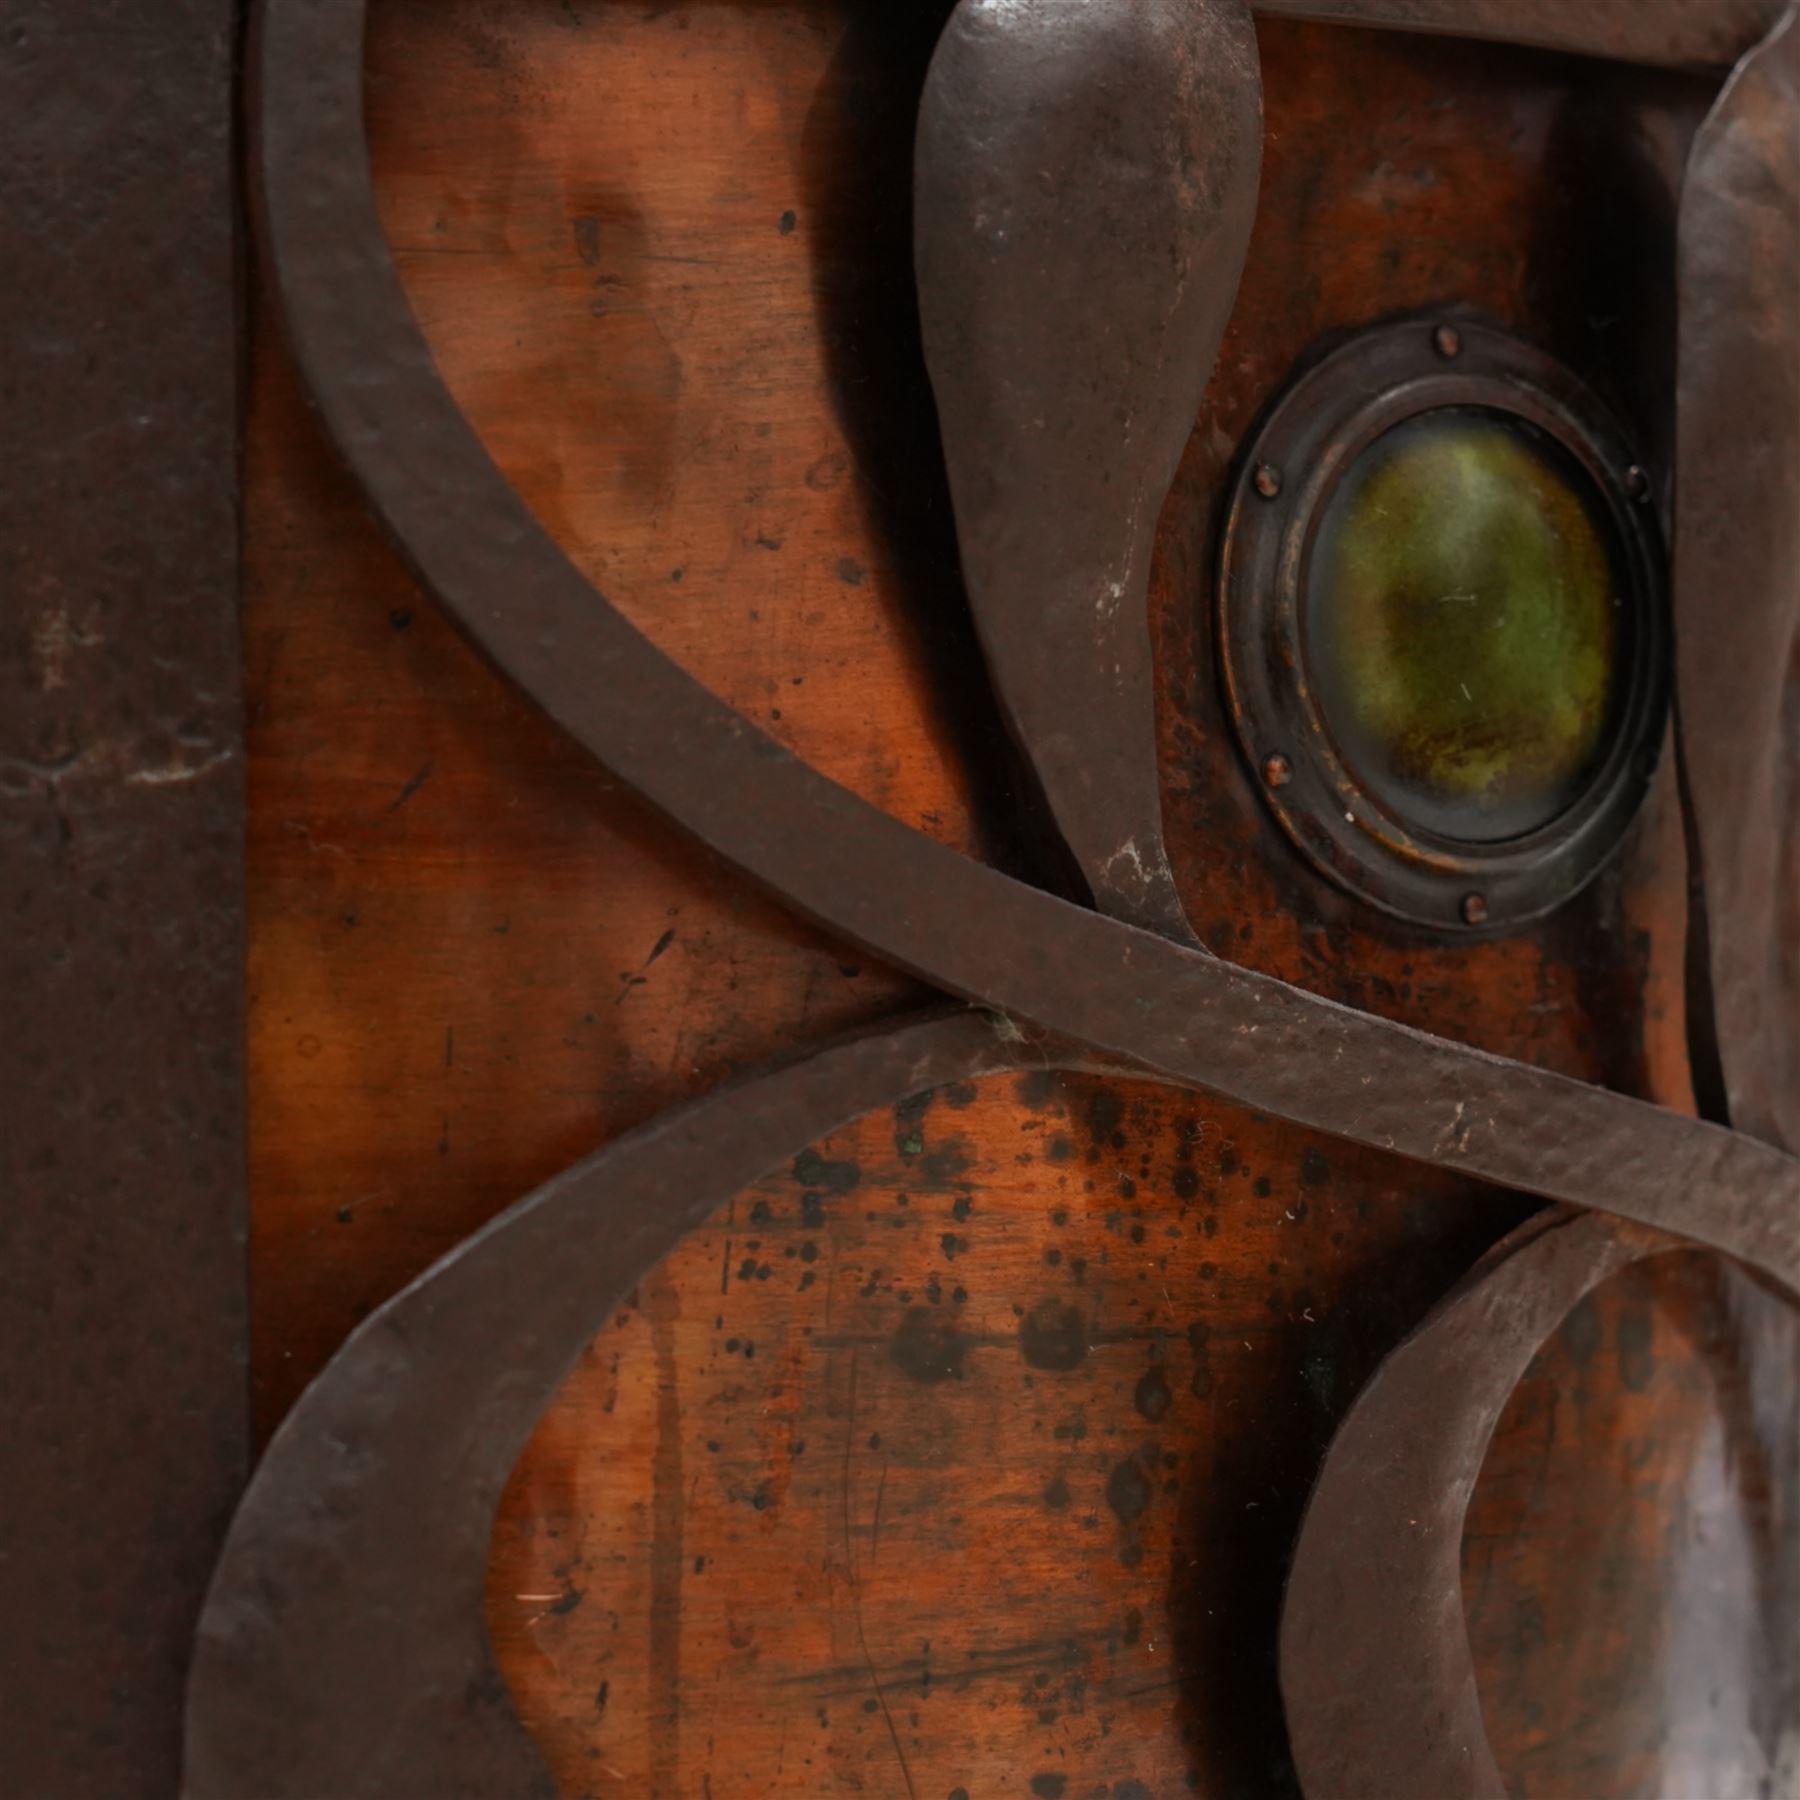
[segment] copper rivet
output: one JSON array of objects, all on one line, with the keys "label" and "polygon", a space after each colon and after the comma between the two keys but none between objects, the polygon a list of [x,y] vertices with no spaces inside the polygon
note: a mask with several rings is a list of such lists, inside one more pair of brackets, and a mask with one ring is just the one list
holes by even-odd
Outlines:
[{"label": "copper rivet", "polygon": [[1280,471],[1271,465],[1264,463],[1257,466],[1254,476],[1254,486],[1257,493],[1265,499],[1273,499],[1281,492],[1282,478]]},{"label": "copper rivet", "polygon": [[1462,347],[1460,332],[1452,326],[1446,324],[1437,326],[1434,335],[1434,344],[1439,354],[1447,360],[1454,359],[1460,354]]},{"label": "copper rivet", "polygon": [[1471,926],[1479,926],[1488,919],[1488,904],[1485,896],[1478,892],[1471,892],[1464,897],[1461,904],[1461,911],[1464,922]]},{"label": "copper rivet", "polygon": [[1642,466],[1632,465],[1627,472],[1626,483],[1628,491],[1633,498],[1640,501],[1647,499],[1650,495],[1651,485],[1648,473]]},{"label": "copper rivet", "polygon": [[1285,755],[1276,753],[1268,756],[1262,766],[1263,777],[1267,785],[1272,788],[1286,787],[1292,779],[1292,765]]}]

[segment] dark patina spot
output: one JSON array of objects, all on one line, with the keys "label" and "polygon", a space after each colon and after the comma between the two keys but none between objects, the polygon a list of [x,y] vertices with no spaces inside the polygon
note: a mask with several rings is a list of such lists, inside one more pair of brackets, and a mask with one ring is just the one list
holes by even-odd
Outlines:
[{"label": "dark patina spot", "polygon": [[1124,1118],[1124,1104],[1117,1095],[1102,1088],[1091,1096],[1087,1110],[1087,1125],[1096,1142],[1109,1143],[1119,1130]]},{"label": "dark patina spot", "polygon": [[825,1159],[816,1149],[808,1148],[795,1157],[792,1167],[794,1178],[804,1187],[836,1194],[847,1193],[857,1187],[861,1178],[860,1168],[855,1161]]},{"label": "dark patina spot", "polygon": [[1134,1524],[1148,1509],[1152,1496],[1151,1484],[1134,1457],[1116,1464],[1108,1478],[1105,1494],[1109,1505],[1122,1524]]},{"label": "dark patina spot", "polygon": [[1172,1393],[1161,1365],[1156,1365],[1145,1372],[1136,1385],[1133,1402],[1141,1416],[1150,1421],[1158,1421],[1166,1415],[1172,1402]]},{"label": "dark patina spot", "polygon": [[1582,1298],[1565,1318],[1560,1333],[1563,1344],[1572,1361],[1579,1367],[1587,1368],[1601,1345],[1602,1330],[1597,1299],[1591,1294]]},{"label": "dark patina spot", "polygon": [[1048,1296],[1036,1305],[1020,1326],[1020,1352],[1032,1367],[1048,1371],[1070,1371],[1080,1366],[1089,1350],[1086,1316],[1080,1308]]},{"label": "dark patina spot", "polygon": [[926,1189],[948,1189],[959,1183],[973,1165],[974,1160],[967,1142],[961,1139],[950,1139],[925,1153],[921,1139],[920,1151],[908,1153],[919,1157],[913,1177],[919,1187]]},{"label": "dark patina spot", "polygon": [[963,1377],[963,1364],[971,1341],[955,1327],[949,1316],[926,1305],[909,1308],[890,1342],[890,1353],[897,1366],[913,1380],[929,1385]]}]

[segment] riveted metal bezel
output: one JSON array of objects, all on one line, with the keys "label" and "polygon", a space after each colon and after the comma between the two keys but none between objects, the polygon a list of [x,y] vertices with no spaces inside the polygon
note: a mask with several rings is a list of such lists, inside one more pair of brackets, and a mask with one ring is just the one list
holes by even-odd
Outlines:
[{"label": "riveted metal bezel", "polygon": [[[1290,840],[1322,873],[1358,897],[1400,918],[1464,933],[1504,931],[1540,917],[1572,897],[1597,873],[1621,842],[1655,772],[1669,699],[1666,561],[1650,481],[1611,415],[1574,375],[1537,349],[1480,321],[1417,320],[1363,332],[1313,365],[1281,397],[1246,450],[1223,534],[1218,623],[1227,707],[1251,776]],[[1361,781],[1332,738],[1308,671],[1304,600],[1315,538],[1331,497],[1363,452],[1397,424],[1451,406],[1482,409],[1518,418],[1568,452],[1591,480],[1617,541],[1623,576],[1622,695],[1603,751],[1579,796],[1560,815],[1531,833],[1496,843],[1455,839],[1410,820]]]}]

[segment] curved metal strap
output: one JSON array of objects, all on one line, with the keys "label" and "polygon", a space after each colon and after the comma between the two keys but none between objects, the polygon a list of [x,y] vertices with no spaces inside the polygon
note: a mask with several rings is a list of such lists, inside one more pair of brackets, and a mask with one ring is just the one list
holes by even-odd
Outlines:
[{"label": "curved metal strap", "polygon": [[1410,1794],[1441,1800],[1508,1800],[1485,1733],[1465,1619],[1460,1569],[1464,1520],[1489,1441],[1512,1392],[1540,1345],[1586,1293],[1633,1262],[1680,1246],[1594,1215],[1555,1212],[1533,1221],[1494,1250],[1422,1327],[1383,1363],[1338,1430],[1309,1504],[1291,1570],[1282,1621],[1280,1667],[1292,1747],[1305,1792],[1318,1800],[1391,1800]]},{"label": "curved metal strap", "polygon": [[1703,878],[1702,927],[1722,1117],[1762,1140],[1800,1149],[1800,836],[1800,476],[1800,14],[1790,11],[1784,23],[1732,78],[1696,139],[1683,198],[1680,229],[1675,572],[1678,707],[1690,824]]},{"label": "curved metal strap", "polygon": [[234,1520],[203,1617],[189,1689],[185,1800],[547,1800],[556,1792],[495,1671],[484,1623],[483,1582],[496,1509],[511,1469],[569,1367],[666,1252],[734,1195],[814,1139],[867,1112],[943,1083],[1053,1059],[966,1010],[866,1034],[669,1112],[576,1165],[496,1219],[369,1318],[304,1394],[270,1445]]},{"label": "curved metal strap", "polygon": [[1330,1134],[1556,1200],[1613,1211],[1725,1250],[1800,1289],[1800,1163],[1748,1139],[1597,1088],[1382,1021],[1061,901],[937,844],[807,767],[684,673],[613,608],[544,532],[503,477],[442,383],[398,281],[373,202],[362,124],[361,58],[364,0],[265,0],[256,67],[263,91],[260,195],[266,235],[298,355],[328,426],[375,508],[424,582],[498,666],[603,765],[705,843],[823,927],[946,990],[1163,1077]]}]

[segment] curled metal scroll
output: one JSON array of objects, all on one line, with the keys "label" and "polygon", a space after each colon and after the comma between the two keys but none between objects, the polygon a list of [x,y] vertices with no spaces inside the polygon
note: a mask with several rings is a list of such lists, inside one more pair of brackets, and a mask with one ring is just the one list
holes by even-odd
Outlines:
[{"label": "curled metal scroll", "polygon": [[862,1035],[669,1112],[566,1171],[490,1224],[369,1318],[303,1396],[273,1441],[236,1519],[201,1628],[190,1687],[185,1796],[202,1800],[548,1800],[556,1792],[498,1677],[486,1634],[482,1588],[494,1518],[508,1475],[556,1388],[594,1335],[684,1234],[797,1149],[861,1114],[943,1083],[1051,1059],[990,1018],[964,1010]]},{"label": "curled metal scroll", "polygon": [[[494,1677],[480,1618],[481,1567],[499,1487],[564,1369],[638,1276],[729,1193],[840,1120],[955,1075],[1006,1066],[1040,1030],[1092,1065],[1131,1068],[1418,1161],[1673,1232],[1736,1255],[1791,1294],[1800,1291],[1800,1163],[1747,1137],[1360,1014],[1121,921],[1066,904],[935,844],[800,763],[678,669],[621,616],[548,538],[500,474],[442,383],[400,287],[373,204],[362,119],[363,0],[262,0],[255,49],[263,236],[303,372],[338,447],[416,573],[478,645],[576,741],[688,831],[829,930],[1002,1017],[965,1013],[851,1042],[755,1086],[729,1090],[649,1125],[540,1190],[374,1315],[308,1391],[270,1450],[235,1523],[208,1602],[190,1695],[187,1800],[304,1800],[543,1792],[543,1770]],[[1193,214],[1178,229],[1220,243],[1193,317],[1222,317],[1237,279],[1230,222],[1255,188],[1237,0],[1084,0],[1114,31],[1187,34],[1192,147],[1213,127],[1237,150],[1203,184],[1215,221]],[[1013,0],[1009,30],[1027,37],[1058,0]],[[1139,492],[1155,495],[1161,432],[1147,433]]]},{"label": "curled metal scroll", "polygon": [[1281,1675],[1293,1753],[1305,1792],[1319,1800],[1389,1800],[1412,1794],[1439,1800],[1508,1800],[1486,1736],[1465,1622],[1460,1566],[1464,1520],[1489,1441],[1526,1366],[1557,1325],[1587,1293],[1631,1263],[1680,1245],[1602,1217],[1558,1211],[1542,1214],[1496,1248],[1418,1331],[1387,1358],[1339,1427],[1311,1498],[1290,1574],[1280,1641]]}]

